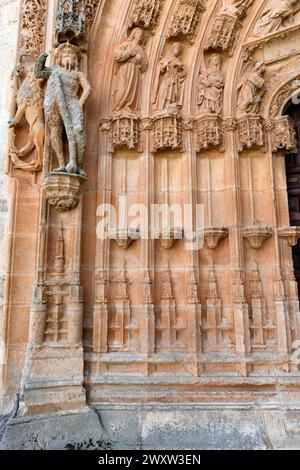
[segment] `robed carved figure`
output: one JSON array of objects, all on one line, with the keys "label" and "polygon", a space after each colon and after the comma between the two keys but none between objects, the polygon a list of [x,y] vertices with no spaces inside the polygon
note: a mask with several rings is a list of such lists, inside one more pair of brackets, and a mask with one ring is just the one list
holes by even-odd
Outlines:
[{"label": "robed carved figure", "polygon": [[221,57],[219,54],[215,54],[210,57],[209,64],[206,70],[203,68],[199,75],[198,88],[199,92],[198,97],[198,106],[201,114],[214,114],[218,115],[222,112],[223,100],[223,93],[225,82],[225,78],[221,70]]},{"label": "robed carved figure", "polygon": [[154,94],[153,103],[157,112],[164,112],[166,113],[176,111],[181,108],[183,104],[184,88],[184,82],[187,74],[186,69],[181,59],[182,47],[180,43],[174,43],[170,53],[165,56],[159,63],[154,88]]},{"label": "robed carved figure", "polygon": [[254,31],[255,36],[260,37],[276,31],[282,27],[285,20],[288,19],[291,23],[293,20],[294,5],[299,1],[297,0],[273,0],[268,10],[264,12]]},{"label": "robed carved figure", "polygon": [[258,114],[262,98],[266,92],[264,84],[265,84],[265,80],[264,76],[266,71],[266,66],[263,62],[257,61],[252,70],[245,74],[240,83],[238,87],[239,94],[237,106],[239,115],[254,114]]},{"label": "robed carved figure", "polygon": [[140,87],[141,81],[141,74],[146,71],[148,65],[148,61],[144,50],[142,44],[144,37],[143,29],[138,28],[133,29],[128,38],[123,41],[116,49],[114,55],[115,59],[120,65],[115,77],[115,81],[113,97],[113,111],[118,114],[123,113],[133,114],[139,110]]},{"label": "robed carved figure", "polygon": [[[37,78],[43,79],[47,79],[47,84],[44,103],[45,118],[51,135],[51,144],[59,162],[59,166],[54,172],[66,172],[86,176],[82,168],[85,149],[85,136],[83,107],[90,93],[91,88],[84,74],[78,70],[79,52],[77,48],[70,44],[66,43],[60,45],[54,52],[55,65],[49,67],[45,67],[48,54],[42,54],[37,61],[35,68],[35,74]],[[69,149],[69,162],[66,166],[65,160],[63,142],[63,132],[64,128],[66,133]],[[80,90],[82,90],[81,96],[79,97]]]}]

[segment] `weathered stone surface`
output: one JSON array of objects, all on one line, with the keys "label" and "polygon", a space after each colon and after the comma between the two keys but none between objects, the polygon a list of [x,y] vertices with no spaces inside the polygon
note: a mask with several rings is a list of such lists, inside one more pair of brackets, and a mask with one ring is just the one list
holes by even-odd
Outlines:
[{"label": "weathered stone surface", "polygon": [[10,420],[0,446],[1,450],[131,450],[138,449],[145,450],[259,450],[300,449],[299,411],[279,411],[262,409],[218,407],[206,409],[198,405],[190,407],[180,407],[155,405],[143,407],[136,406],[104,407],[93,411],[73,412],[14,419]]}]

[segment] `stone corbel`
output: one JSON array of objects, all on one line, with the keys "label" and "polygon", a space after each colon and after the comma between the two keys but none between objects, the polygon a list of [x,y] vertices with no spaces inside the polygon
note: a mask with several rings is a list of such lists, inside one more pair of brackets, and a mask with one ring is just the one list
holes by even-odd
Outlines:
[{"label": "stone corbel", "polygon": [[260,147],[264,147],[264,137],[262,121],[260,115],[252,114],[240,117],[237,122],[238,128],[238,147],[239,151],[243,151],[244,149],[248,149]]},{"label": "stone corbel", "polygon": [[223,136],[223,130],[222,121],[220,117],[215,115],[206,115],[200,117],[197,121],[197,146],[198,150],[204,150],[215,147],[216,148],[218,147],[224,150],[223,145],[224,141]]},{"label": "stone corbel", "polygon": [[110,151],[114,153],[116,149],[120,149],[124,148],[130,150],[139,150],[139,120],[137,116],[128,114],[129,115],[122,115],[114,116],[111,121],[110,130]]},{"label": "stone corbel", "polygon": [[175,113],[157,115],[153,120],[152,141],[152,149],[154,153],[161,150],[182,150],[183,146],[182,132],[183,128],[182,119],[178,112],[173,112]]},{"label": "stone corbel", "polygon": [[78,204],[82,190],[82,188],[85,178],[79,175],[67,173],[58,173],[52,172],[45,176],[43,184],[43,188],[45,196],[49,204],[55,208],[58,212],[66,212],[75,208]]},{"label": "stone corbel", "polygon": [[209,227],[204,229],[204,237],[207,245],[209,249],[215,250],[218,246],[221,240],[222,240],[228,237],[229,233],[229,232],[228,228],[222,227]]},{"label": "stone corbel", "polygon": [[181,228],[176,228],[172,229],[166,228],[164,229],[163,229],[157,233],[155,238],[159,239],[161,242],[163,248],[166,249],[170,250],[174,245],[177,240],[182,240],[183,238],[183,229]]},{"label": "stone corbel", "polygon": [[288,227],[282,227],[278,229],[278,234],[279,238],[287,241],[290,247],[293,247],[297,245],[298,241],[300,238],[300,227],[295,226],[291,227],[286,226]]},{"label": "stone corbel", "polygon": [[296,134],[294,126],[292,119],[288,116],[283,116],[273,120],[272,137],[272,151],[275,152],[279,150],[284,150],[293,153],[297,152],[297,147]]},{"label": "stone corbel", "polygon": [[111,231],[110,236],[111,239],[116,240],[117,243],[120,248],[124,250],[128,249],[132,242],[138,240],[140,237],[139,231],[135,229],[132,229],[129,228],[125,229],[119,229]]},{"label": "stone corbel", "polygon": [[251,247],[252,248],[257,250],[262,248],[262,247],[266,240],[272,236],[273,234],[273,229],[270,227],[257,225],[257,226],[248,227],[243,230],[243,236],[249,243]]}]

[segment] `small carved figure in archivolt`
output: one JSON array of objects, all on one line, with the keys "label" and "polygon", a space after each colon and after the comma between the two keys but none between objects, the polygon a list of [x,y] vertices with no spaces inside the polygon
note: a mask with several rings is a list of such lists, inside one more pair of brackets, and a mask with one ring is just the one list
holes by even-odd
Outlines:
[{"label": "small carved figure in archivolt", "polygon": [[219,14],[226,14],[231,16],[235,16],[239,17],[246,9],[251,4],[253,0],[223,0],[223,4],[219,12]]},{"label": "small carved figure in archivolt", "polygon": [[223,102],[223,93],[225,82],[225,78],[221,70],[221,56],[218,54],[213,54],[209,60],[209,64],[207,68],[203,67],[201,72],[200,72],[198,84],[198,106],[201,114],[214,114],[218,115],[222,112]]},{"label": "small carved figure in archivolt", "polygon": [[[70,44],[66,43],[60,45],[54,52],[54,57],[55,65],[49,67],[45,67],[48,54],[42,54],[36,63],[35,72],[37,78],[47,79],[47,85],[44,103],[46,122],[49,128],[51,139],[51,144],[59,162],[59,166],[54,172],[67,172],[86,176],[82,168],[85,149],[85,135],[83,107],[90,93],[91,88],[84,74],[78,70],[79,56],[79,49]],[[69,148],[69,162],[66,166],[64,151],[63,140],[63,133],[64,129],[66,134]],[[80,98],[78,94],[82,90]]]},{"label": "small carved figure in archivolt", "polygon": [[164,57],[159,63],[154,87],[154,97],[153,102],[156,111],[166,113],[175,112],[182,108],[184,93],[184,84],[187,72],[181,58],[182,52],[182,45],[177,42],[172,45],[171,52]]},{"label": "small carved figure in archivolt", "polygon": [[[33,65],[28,65],[19,64],[15,69],[13,74],[14,84],[16,91],[16,102],[17,110],[15,116],[8,122],[11,129],[10,140],[10,155],[15,167],[26,170],[37,171],[42,168],[43,161],[44,139],[44,130],[43,93],[41,80],[36,79]],[[29,126],[29,130],[27,142],[20,150],[15,146],[15,133],[12,129],[17,127],[24,116]],[[35,159],[30,163],[23,162],[22,159],[29,155],[35,148],[36,152]]]},{"label": "small carved figure in archivolt", "polygon": [[113,111],[118,114],[123,113],[132,114],[139,111],[140,105],[140,93],[142,73],[146,71],[148,65],[148,61],[144,49],[142,45],[144,37],[143,29],[138,28],[133,29],[128,38],[123,41],[116,49],[114,55],[116,62],[120,64],[120,66],[116,74],[113,97]]},{"label": "small carved figure in archivolt", "polygon": [[254,66],[249,72],[245,74],[240,83],[238,87],[238,101],[237,106],[238,110],[238,114],[242,116],[248,114],[258,114],[261,102],[263,97],[266,92],[265,85],[265,80],[264,76],[266,71],[266,66],[263,62],[257,61]]},{"label": "small carved figure in archivolt", "polygon": [[298,0],[273,0],[268,10],[264,12],[256,27],[254,31],[254,35],[258,37],[264,36],[270,33],[278,31],[283,26],[286,19],[291,25],[293,22],[295,10],[295,4],[298,3]]}]

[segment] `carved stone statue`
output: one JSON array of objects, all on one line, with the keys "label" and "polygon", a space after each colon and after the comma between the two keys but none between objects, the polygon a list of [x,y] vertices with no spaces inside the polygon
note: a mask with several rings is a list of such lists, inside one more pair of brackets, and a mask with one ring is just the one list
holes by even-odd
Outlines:
[{"label": "carved stone statue", "polygon": [[294,6],[299,0],[273,0],[268,10],[264,12],[254,31],[254,36],[260,37],[276,31],[282,27],[285,20],[288,19],[291,24],[293,20]]},{"label": "carved stone statue", "polygon": [[127,113],[132,114],[139,110],[140,87],[141,79],[141,74],[146,71],[148,65],[148,61],[144,50],[141,44],[142,44],[144,36],[143,30],[139,28],[134,28],[128,38],[123,41],[116,49],[114,55],[115,59],[120,65],[115,77],[115,84],[113,96],[113,111],[118,114],[123,113]]},{"label": "carved stone statue", "polygon": [[221,15],[225,14],[233,16],[239,16],[241,11],[242,13],[250,4],[253,0],[223,0],[223,4],[219,12]]},{"label": "carved stone statue", "polygon": [[[54,52],[55,65],[50,67],[45,67],[48,54],[42,54],[37,61],[35,68],[35,74],[38,79],[48,79],[45,97],[44,106],[46,121],[50,131],[51,139],[51,144],[59,162],[59,167],[54,172],[67,172],[86,176],[82,168],[85,149],[85,137],[83,107],[90,93],[91,88],[84,74],[78,70],[79,52],[77,48],[70,44],[66,43],[60,45]],[[66,133],[69,149],[69,162],[66,167],[63,144],[63,132],[64,128]],[[80,88],[83,91],[79,99]]]},{"label": "carved stone statue", "polygon": [[245,74],[240,83],[238,87],[238,91],[239,93],[237,106],[239,115],[254,114],[258,114],[261,101],[266,91],[264,86],[265,82],[264,75],[266,71],[266,66],[263,62],[257,61],[252,70]]},{"label": "carved stone statue", "polygon": [[169,112],[176,111],[182,107],[184,94],[184,83],[187,72],[185,67],[181,59],[182,47],[179,42],[173,44],[170,54],[168,54],[159,62],[158,67],[157,74],[154,86],[154,98],[153,103],[155,106],[155,110],[159,112]]},{"label": "carved stone statue", "polygon": [[[14,132],[11,141],[10,154],[16,167],[26,169],[37,170],[41,169],[43,162],[44,138],[45,132],[43,106],[43,99],[44,99],[41,81],[36,78],[34,72],[34,66],[23,66],[21,63],[14,71],[14,79],[19,80],[26,76],[18,88],[16,99],[17,110],[14,118],[9,121],[9,127],[12,128],[16,127],[24,116],[29,126],[29,132],[27,142],[20,150],[16,148],[14,140]],[[36,159],[29,164],[18,160],[27,156],[35,147],[36,151]]]},{"label": "carved stone statue", "polygon": [[199,93],[198,98],[198,106],[201,114],[214,114],[218,115],[222,112],[223,100],[223,91],[225,83],[225,78],[221,70],[221,57],[219,54],[215,54],[210,57],[208,66],[206,71],[203,69],[199,75],[198,88]]}]

